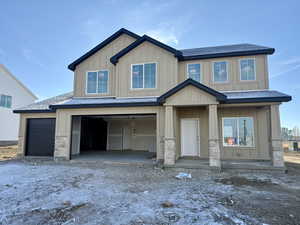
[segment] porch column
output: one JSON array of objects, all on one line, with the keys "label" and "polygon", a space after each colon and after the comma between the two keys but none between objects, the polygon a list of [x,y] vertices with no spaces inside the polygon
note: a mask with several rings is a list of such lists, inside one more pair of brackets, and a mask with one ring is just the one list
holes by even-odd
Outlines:
[{"label": "porch column", "polygon": [[54,158],[56,161],[63,160],[69,160],[70,158],[70,149],[71,129],[71,117],[68,113],[63,110],[57,110],[56,115],[56,122],[55,143]]},{"label": "porch column", "polygon": [[165,109],[165,143],[164,148],[165,146],[164,157],[164,164],[167,165],[174,165],[175,163],[176,147],[175,143],[174,128],[174,107],[172,106],[166,106]]},{"label": "porch column", "polygon": [[217,105],[215,104],[208,106],[209,112],[209,166],[212,168],[219,169],[217,170],[221,169],[220,151],[219,140],[219,134],[218,136],[219,131],[218,122],[217,109]]},{"label": "porch column", "polygon": [[270,114],[271,112],[271,142],[272,150],[273,166],[276,167],[284,167],[283,149],[282,144],[281,133],[280,116],[279,109],[279,105],[271,105]]}]

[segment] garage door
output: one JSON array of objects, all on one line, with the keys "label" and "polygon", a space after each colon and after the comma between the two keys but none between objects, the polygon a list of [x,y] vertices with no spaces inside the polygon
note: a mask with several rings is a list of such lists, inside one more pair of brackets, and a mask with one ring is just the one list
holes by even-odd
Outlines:
[{"label": "garage door", "polygon": [[55,133],[55,119],[53,118],[49,118],[45,119],[28,119],[27,122],[27,130],[26,151],[26,155],[29,156],[53,156],[54,151]]}]

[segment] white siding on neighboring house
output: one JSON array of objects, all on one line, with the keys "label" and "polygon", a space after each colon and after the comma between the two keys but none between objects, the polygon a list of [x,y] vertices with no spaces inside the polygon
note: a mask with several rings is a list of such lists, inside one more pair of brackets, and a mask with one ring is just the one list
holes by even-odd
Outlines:
[{"label": "white siding on neighboring house", "polygon": [[16,141],[18,138],[19,114],[14,114],[13,111],[14,109],[22,107],[28,105],[32,103],[38,98],[34,95],[19,81],[2,65],[0,63],[0,96],[3,95],[12,96],[12,103],[11,108],[8,108],[0,106],[0,141]]}]

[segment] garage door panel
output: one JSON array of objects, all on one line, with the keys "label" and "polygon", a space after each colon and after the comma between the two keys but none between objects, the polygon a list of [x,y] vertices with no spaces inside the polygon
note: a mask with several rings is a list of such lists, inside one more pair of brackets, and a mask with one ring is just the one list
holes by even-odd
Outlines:
[{"label": "garage door panel", "polygon": [[27,124],[27,132],[26,151],[26,155],[31,156],[53,156],[54,151],[55,135],[55,119],[53,118],[49,118],[45,119],[28,119]]}]

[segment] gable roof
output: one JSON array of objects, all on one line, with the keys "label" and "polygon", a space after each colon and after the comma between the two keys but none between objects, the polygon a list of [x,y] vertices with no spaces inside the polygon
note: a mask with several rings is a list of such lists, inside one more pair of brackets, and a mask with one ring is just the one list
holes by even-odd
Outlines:
[{"label": "gable roof", "polygon": [[190,78],[189,78],[168,91],[157,99],[159,103],[164,103],[167,98],[176,93],[182,89],[189,85],[191,85],[212,95],[215,96],[218,101],[222,101],[222,102],[226,101],[226,95],[217,91],[202,84]]},{"label": "gable roof", "polygon": [[228,45],[209,47],[186,49],[179,50],[182,52],[182,56],[181,60],[203,59],[211,58],[235,56],[245,56],[249,55],[266,54],[273,54],[275,50],[274,48],[251,44],[237,44],[233,45]]},{"label": "gable roof", "polygon": [[2,64],[0,64],[0,70],[3,70],[4,72],[4,74],[6,74],[12,78],[14,80],[29,94],[36,100],[39,98],[32,92],[20,81]]},{"label": "gable roof", "polygon": [[114,65],[118,62],[119,58],[120,58],[125,55],[133,49],[135,48],[144,42],[147,41],[151,43],[172,53],[176,57],[180,58],[182,54],[181,52],[161,42],[146,35],[143,35],[143,36],[125,48],[118,53],[111,57],[110,60]]},{"label": "gable roof", "polygon": [[82,56],[75,60],[75,61],[68,65],[68,69],[74,71],[77,65],[89,57],[94,54],[101,49],[116,39],[123,34],[126,34],[136,39],[139,39],[140,37],[140,36],[124,28],[122,28],[116,32],[112,35],[96,46]]}]

